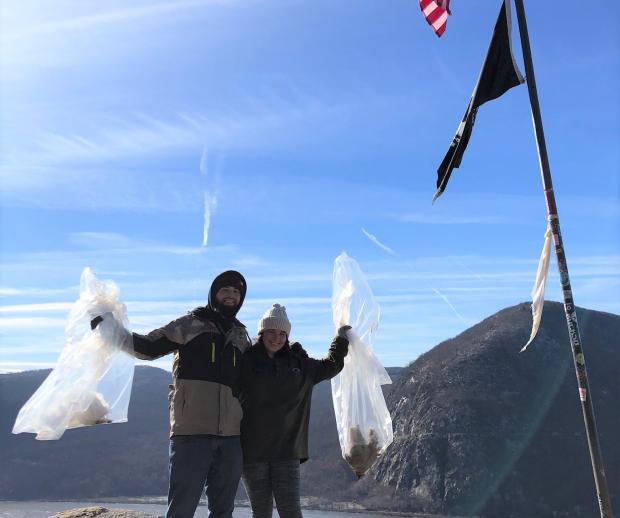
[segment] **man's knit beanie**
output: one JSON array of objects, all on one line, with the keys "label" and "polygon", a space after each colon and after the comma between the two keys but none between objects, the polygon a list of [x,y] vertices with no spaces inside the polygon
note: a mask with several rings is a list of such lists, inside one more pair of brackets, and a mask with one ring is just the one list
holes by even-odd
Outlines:
[{"label": "man's knit beanie", "polygon": [[284,331],[289,336],[291,328],[291,325],[286,313],[286,308],[276,303],[266,312],[258,323],[258,334],[260,335],[265,329],[274,329]]},{"label": "man's knit beanie", "polygon": [[[209,292],[208,301],[208,307],[211,309],[223,314],[228,317],[232,317],[236,315],[243,303],[246,295],[247,285],[244,277],[238,271],[229,270],[218,275],[213,281]],[[217,302],[216,295],[221,288],[229,286],[238,289],[240,293],[240,300],[239,305],[235,308],[229,308],[223,307]]]},{"label": "man's knit beanie", "polygon": [[238,271],[229,270],[218,275],[213,282],[210,291],[214,297],[221,288],[230,286],[238,289],[243,298],[246,292],[246,283],[244,278]]}]

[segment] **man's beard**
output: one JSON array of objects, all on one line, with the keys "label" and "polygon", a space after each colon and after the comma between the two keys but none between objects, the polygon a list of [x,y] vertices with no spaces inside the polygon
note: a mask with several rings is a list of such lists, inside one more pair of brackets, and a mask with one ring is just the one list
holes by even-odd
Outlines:
[{"label": "man's beard", "polygon": [[219,305],[219,312],[224,316],[230,318],[235,316],[238,311],[238,307],[236,306],[231,306],[220,304]]}]

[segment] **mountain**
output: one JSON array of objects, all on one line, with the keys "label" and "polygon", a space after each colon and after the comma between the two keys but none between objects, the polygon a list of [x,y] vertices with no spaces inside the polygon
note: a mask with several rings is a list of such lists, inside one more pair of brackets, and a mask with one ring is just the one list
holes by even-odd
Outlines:
[{"label": "mountain", "polygon": [[[30,371],[0,375],[0,487],[0,500],[19,500],[46,499],[50,500],[99,498],[109,496],[130,496],[163,495],[167,494],[168,472],[168,385],[171,381],[171,373],[157,368],[138,366],[135,372],[127,423],[104,425],[69,430],[57,441],[37,441],[32,434],[13,435],[11,431],[15,418],[21,407],[49,374],[49,370]],[[317,454],[302,469],[302,485],[315,489],[307,495],[326,497],[345,491],[356,478],[341,457],[331,396],[331,385],[327,382],[316,386],[314,390],[311,414],[310,451]],[[389,368],[392,378],[396,379],[401,368]],[[238,497],[246,497],[241,484]]]},{"label": "mountain", "polygon": [[32,434],[10,434],[15,418],[20,408],[51,371],[42,370],[0,375],[0,488],[0,499],[11,500],[52,499],[74,499],[118,495],[161,495],[167,492],[167,475],[168,422],[167,393],[171,374],[158,368],[136,367],[128,422],[68,430],[58,441],[37,441]]},{"label": "mountain", "polygon": [[[395,430],[395,441],[366,476],[359,482],[341,457],[328,381],[317,385],[313,395],[310,434],[310,460],[302,466],[302,494],[319,505],[356,500],[368,509],[498,517],[589,517],[598,515],[594,486],[562,304],[546,303],[539,335],[525,353],[518,353],[529,336],[532,319],[528,303],[506,308],[455,337],[438,345],[405,368],[389,369],[394,383],[384,387]],[[166,494],[168,450],[167,398],[168,372],[148,367],[137,367],[127,423],[68,430],[60,440],[40,442],[30,435],[11,435],[10,430],[19,409],[50,371],[37,371],[0,375],[0,499],[65,499]],[[615,509],[620,509],[620,447],[617,440],[620,430],[620,316],[578,308],[578,313],[606,472]]]},{"label": "mountain", "polygon": [[[535,342],[524,353],[518,353],[529,337],[531,318],[529,303],[507,308],[427,352],[404,370],[387,398],[394,424],[395,440],[357,491],[367,499],[374,496],[380,507],[404,510],[415,510],[468,516],[473,515],[505,517],[598,516],[598,507],[563,307],[558,303],[546,303],[542,324]],[[578,316],[606,473],[615,509],[620,509],[620,404],[620,316],[579,309]]]}]

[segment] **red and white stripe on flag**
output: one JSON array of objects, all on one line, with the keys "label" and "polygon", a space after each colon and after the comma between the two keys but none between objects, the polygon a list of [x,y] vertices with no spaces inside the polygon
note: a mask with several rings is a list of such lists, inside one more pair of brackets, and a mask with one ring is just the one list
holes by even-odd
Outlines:
[{"label": "red and white stripe on flag", "polygon": [[436,35],[440,37],[444,32],[446,28],[449,11],[449,0],[420,0],[420,6],[426,20],[431,26]]}]

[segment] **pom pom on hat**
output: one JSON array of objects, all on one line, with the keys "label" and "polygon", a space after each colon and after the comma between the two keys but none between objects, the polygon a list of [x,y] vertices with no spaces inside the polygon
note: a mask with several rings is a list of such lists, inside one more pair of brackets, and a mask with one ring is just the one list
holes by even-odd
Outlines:
[{"label": "pom pom on hat", "polygon": [[276,303],[262,317],[258,324],[258,332],[259,336],[265,329],[274,329],[286,332],[287,336],[290,335],[291,325],[286,313],[286,308]]}]

